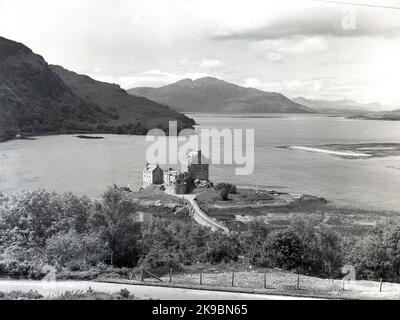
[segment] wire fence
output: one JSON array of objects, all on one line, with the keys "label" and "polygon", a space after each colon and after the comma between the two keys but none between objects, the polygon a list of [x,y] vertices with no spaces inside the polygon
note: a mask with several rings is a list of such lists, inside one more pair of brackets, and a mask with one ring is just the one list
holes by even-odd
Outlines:
[{"label": "wire fence", "polygon": [[381,279],[378,281],[356,280],[328,279],[322,279],[310,277],[295,273],[290,273],[280,270],[272,270],[267,272],[255,271],[231,271],[219,272],[202,271],[189,273],[175,272],[172,268],[168,275],[158,277],[143,269],[140,277],[136,276],[135,280],[139,280],[144,283],[156,282],[171,285],[182,285],[198,287],[199,286],[221,288],[253,289],[282,292],[299,292],[329,295],[330,296],[340,296],[344,294],[353,292],[378,294],[383,292],[396,294],[400,295],[400,284],[392,282],[395,279]]}]

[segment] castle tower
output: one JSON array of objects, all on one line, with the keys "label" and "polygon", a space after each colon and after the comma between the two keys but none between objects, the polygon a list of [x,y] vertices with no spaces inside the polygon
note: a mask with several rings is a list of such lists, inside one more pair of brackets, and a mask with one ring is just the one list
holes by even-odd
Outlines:
[{"label": "castle tower", "polygon": [[195,180],[202,180],[209,181],[209,165],[206,160],[203,156],[201,151],[193,151],[187,154],[187,162],[183,164],[183,170],[189,173],[192,179]]}]

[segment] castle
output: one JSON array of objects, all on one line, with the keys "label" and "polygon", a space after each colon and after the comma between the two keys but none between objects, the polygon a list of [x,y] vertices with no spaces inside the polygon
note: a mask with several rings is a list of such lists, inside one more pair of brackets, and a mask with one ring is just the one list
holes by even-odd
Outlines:
[{"label": "castle", "polygon": [[143,187],[146,188],[152,185],[164,185],[165,189],[176,194],[184,194],[188,192],[189,185],[194,182],[209,182],[209,165],[203,156],[201,151],[195,152],[188,152],[185,163],[182,164],[182,171],[178,171],[172,168],[164,171],[159,165],[147,164],[143,172]]}]

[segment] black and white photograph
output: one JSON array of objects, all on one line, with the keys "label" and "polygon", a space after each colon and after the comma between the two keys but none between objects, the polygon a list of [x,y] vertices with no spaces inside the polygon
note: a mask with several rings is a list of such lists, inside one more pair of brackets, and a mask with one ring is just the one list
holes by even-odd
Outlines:
[{"label": "black and white photograph", "polygon": [[[183,318],[226,315],[245,316],[251,313],[250,301],[309,301],[400,300],[400,0],[244,0],[0,0],[0,301],[105,300],[152,303],[147,316]],[[210,301],[190,307],[183,301]]]}]

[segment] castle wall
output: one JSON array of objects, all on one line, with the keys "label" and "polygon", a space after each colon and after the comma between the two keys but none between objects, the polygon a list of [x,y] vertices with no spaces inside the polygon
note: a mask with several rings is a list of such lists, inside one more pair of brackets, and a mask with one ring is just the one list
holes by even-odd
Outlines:
[{"label": "castle wall", "polygon": [[166,190],[175,194],[180,194],[182,195],[187,193],[188,189],[187,184],[185,183],[181,184],[173,184],[169,186],[165,186]]}]

